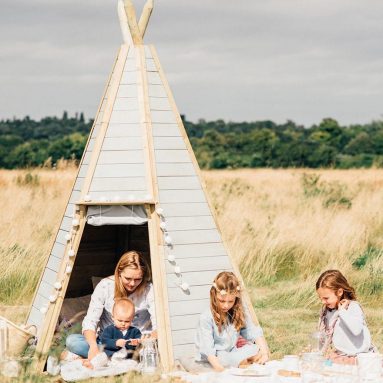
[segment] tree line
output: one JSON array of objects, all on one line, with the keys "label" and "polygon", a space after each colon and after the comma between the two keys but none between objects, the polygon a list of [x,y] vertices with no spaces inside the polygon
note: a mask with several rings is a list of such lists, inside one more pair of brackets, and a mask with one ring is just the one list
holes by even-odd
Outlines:
[{"label": "tree line", "polygon": [[[246,167],[306,167],[315,168],[324,167],[343,168],[366,167],[383,167],[383,121],[374,121],[370,123],[342,126],[332,118],[323,119],[319,124],[306,127],[290,121],[280,124],[269,121],[243,122],[207,121],[201,119],[197,122],[188,121],[183,117],[185,127],[200,166],[206,169],[241,168]],[[70,117],[65,111],[61,117],[45,117],[38,121],[29,118],[0,120],[0,167],[9,169],[42,166],[46,164],[55,164],[60,158],[80,161],[93,120],[85,120],[83,113]]]}]

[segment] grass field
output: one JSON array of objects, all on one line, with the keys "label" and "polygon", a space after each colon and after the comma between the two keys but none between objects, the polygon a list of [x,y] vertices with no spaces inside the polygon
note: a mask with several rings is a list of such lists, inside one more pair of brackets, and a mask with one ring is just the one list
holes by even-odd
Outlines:
[{"label": "grass field", "polygon": [[[258,170],[212,171],[203,173],[212,205],[216,212],[220,229],[230,251],[240,266],[274,358],[287,354],[299,352],[307,343],[309,334],[316,329],[317,316],[320,306],[314,290],[315,282],[321,271],[330,268],[340,268],[356,289],[360,301],[365,309],[374,341],[378,347],[383,348],[382,320],[383,310],[383,170],[308,170],[292,169],[282,170],[260,169]],[[75,174],[75,169],[69,165],[55,170],[24,170],[10,171],[0,170],[0,194],[3,210],[0,220],[0,313],[17,322],[23,321],[63,212]]]}]

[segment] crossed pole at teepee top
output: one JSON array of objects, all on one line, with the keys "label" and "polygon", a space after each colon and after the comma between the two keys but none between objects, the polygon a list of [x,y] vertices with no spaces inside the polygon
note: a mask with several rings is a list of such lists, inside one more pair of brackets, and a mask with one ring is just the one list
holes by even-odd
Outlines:
[{"label": "crossed pole at teepee top", "polygon": [[143,38],[146,31],[147,27],[154,5],[154,0],[147,0],[143,9],[139,22],[137,22],[136,14],[134,6],[131,0],[118,0],[118,12],[124,43],[130,45],[141,45],[143,42]]}]

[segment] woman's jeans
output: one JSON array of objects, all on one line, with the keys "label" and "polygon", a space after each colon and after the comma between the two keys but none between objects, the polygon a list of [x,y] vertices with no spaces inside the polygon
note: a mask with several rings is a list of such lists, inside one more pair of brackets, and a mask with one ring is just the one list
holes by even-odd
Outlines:
[{"label": "woman's jeans", "polygon": [[[66,339],[66,348],[71,352],[84,358],[88,358],[89,346],[83,334],[70,334]],[[97,338],[97,343],[100,344],[100,340],[101,339]]]}]

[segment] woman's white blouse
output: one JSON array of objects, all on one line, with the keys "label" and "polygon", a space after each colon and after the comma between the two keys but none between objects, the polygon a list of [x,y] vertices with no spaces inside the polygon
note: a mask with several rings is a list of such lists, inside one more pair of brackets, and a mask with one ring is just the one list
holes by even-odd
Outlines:
[{"label": "woman's white blouse", "polygon": [[213,355],[217,355],[217,351],[225,351],[229,352],[232,351],[236,344],[239,337],[240,336],[252,342],[253,342],[258,338],[263,336],[263,331],[261,327],[254,324],[251,319],[248,313],[245,310],[245,327],[238,331],[235,328],[233,324],[230,324],[222,327],[222,331],[220,333],[217,326],[215,323],[210,309],[206,309],[200,316],[198,328],[197,328],[195,341],[198,352],[196,359],[198,361],[206,361],[207,357]]},{"label": "woman's white blouse", "polygon": [[[82,333],[86,330],[101,331],[108,326],[113,324],[112,313],[114,302],[114,289],[115,287],[114,276],[111,276],[100,281],[93,292],[87,313],[82,323]],[[134,292],[127,297],[135,304],[135,316],[132,325],[141,331],[151,331],[156,329],[156,321],[154,296],[152,284],[148,284],[141,295]]]}]

